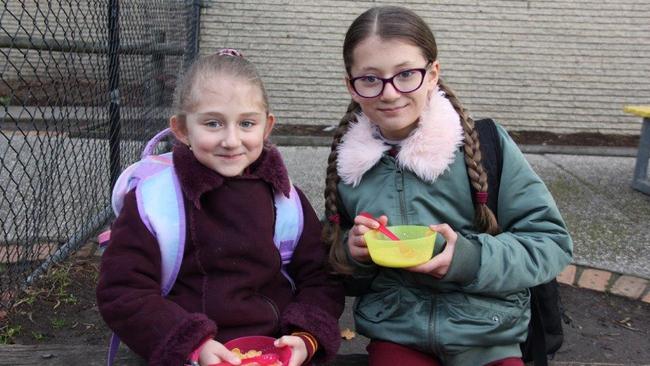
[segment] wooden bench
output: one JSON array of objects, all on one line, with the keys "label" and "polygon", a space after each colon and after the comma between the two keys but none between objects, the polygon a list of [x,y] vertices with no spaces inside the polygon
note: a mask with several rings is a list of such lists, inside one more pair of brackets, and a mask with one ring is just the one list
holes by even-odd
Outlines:
[{"label": "wooden bench", "polygon": [[642,118],[642,123],[641,132],[635,167],[633,179],[631,184],[633,188],[646,194],[650,195],[650,179],[648,176],[648,162],[650,159],[650,105],[644,106],[635,106],[632,105],[623,107],[625,112]]}]

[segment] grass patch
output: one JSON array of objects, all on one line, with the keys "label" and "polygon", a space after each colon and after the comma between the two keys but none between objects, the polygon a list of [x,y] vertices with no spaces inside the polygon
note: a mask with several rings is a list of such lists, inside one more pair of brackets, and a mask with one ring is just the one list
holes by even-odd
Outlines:
[{"label": "grass patch", "polygon": [[53,268],[49,274],[46,281],[49,286],[48,295],[55,301],[54,310],[62,303],[65,304],[77,304],[79,299],[70,291],[71,279],[71,271],[73,267],[70,263],[66,265],[61,265]]},{"label": "grass patch", "polygon": [[65,327],[66,323],[65,319],[57,318],[55,318],[51,320],[51,326],[55,329],[61,329]]},{"label": "grass patch", "polygon": [[17,325],[8,325],[10,324],[0,327],[0,344],[13,344],[16,338],[21,332],[21,326]]},{"label": "grass patch", "polygon": [[43,333],[35,331],[32,331],[32,336],[36,341],[40,341],[45,339],[45,335]]}]

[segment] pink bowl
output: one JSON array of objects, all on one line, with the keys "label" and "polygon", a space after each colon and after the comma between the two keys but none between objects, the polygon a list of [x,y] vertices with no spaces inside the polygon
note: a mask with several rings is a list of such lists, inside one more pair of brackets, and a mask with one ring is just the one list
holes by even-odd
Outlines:
[{"label": "pink bowl", "polygon": [[275,338],[264,336],[247,336],[234,339],[227,342],[224,345],[230,350],[237,348],[243,353],[247,352],[251,350],[262,351],[262,354],[277,354],[283,365],[288,365],[291,355],[291,349],[287,347],[276,348],[274,345]]}]

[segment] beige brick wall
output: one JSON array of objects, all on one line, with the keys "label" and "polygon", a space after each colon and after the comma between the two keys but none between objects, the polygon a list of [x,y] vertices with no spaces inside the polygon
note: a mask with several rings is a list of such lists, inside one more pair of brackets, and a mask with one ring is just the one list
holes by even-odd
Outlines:
[{"label": "beige brick wall", "polygon": [[[443,77],[457,92],[475,117],[494,117],[510,129],[639,134],[639,120],[622,112],[623,104],[650,104],[650,2],[643,0],[599,1],[595,0],[483,1],[403,1],[399,2],[420,14],[431,26],[437,38]],[[229,1],[207,1],[202,13],[201,52],[205,54],[222,47],[239,48],[258,65],[269,90],[272,106],[281,123],[336,124],[350,99],[344,89],[341,45],[347,26],[359,14],[370,6],[396,3],[381,1],[341,1],[233,0]]]}]

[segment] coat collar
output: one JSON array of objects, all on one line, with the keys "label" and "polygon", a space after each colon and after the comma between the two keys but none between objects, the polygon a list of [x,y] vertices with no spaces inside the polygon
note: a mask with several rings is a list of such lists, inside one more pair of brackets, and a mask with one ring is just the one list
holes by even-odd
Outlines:
[{"label": "coat collar", "polygon": [[[432,92],[429,100],[420,118],[420,122],[414,131],[400,143],[400,150],[396,157],[397,162],[401,168],[408,169],[414,173],[421,179],[432,184],[449,166],[454,160],[456,151],[463,143],[464,135],[459,116],[443,92],[436,89]],[[351,124],[342,141],[337,148],[338,155],[337,164],[338,174],[345,183],[353,186],[357,186],[366,172],[372,168],[391,147],[383,142],[380,136],[375,133],[374,125],[365,114],[361,113],[357,115],[357,121]]]},{"label": "coat collar", "polygon": [[193,202],[196,207],[200,208],[200,199],[203,194],[220,187],[228,179],[260,179],[271,185],[276,192],[281,192],[288,198],[290,193],[290,182],[287,171],[280,154],[276,147],[270,144],[266,144],[259,158],[244,171],[242,175],[235,177],[225,177],[205,166],[196,159],[190,149],[185,144],[179,144],[173,147],[173,163],[183,191],[187,198]]}]

